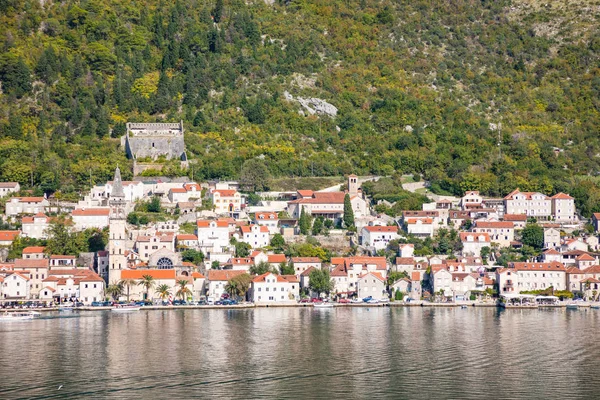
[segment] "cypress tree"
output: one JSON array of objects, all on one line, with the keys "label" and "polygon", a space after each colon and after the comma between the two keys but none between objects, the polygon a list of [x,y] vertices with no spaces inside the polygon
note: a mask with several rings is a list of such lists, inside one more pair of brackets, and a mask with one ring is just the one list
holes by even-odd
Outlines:
[{"label": "cypress tree", "polygon": [[306,235],[308,234],[311,227],[311,223],[310,216],[306,212],[304,208],[302,208],[302,209],[299,221],[299,227],[301,234]]},{"label": "cypress tree", "polygon": [[344,224],[346,228],[350,228],[354,226],[354,216],[351,203],[349,194],[347,192],[344,199],[344,214],[343,218]]}]

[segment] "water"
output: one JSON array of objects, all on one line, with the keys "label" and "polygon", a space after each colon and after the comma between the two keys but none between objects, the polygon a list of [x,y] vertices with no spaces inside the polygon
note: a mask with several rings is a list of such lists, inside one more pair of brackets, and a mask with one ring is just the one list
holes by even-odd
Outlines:
[{"label": "water", "polygon": [[316,310],[299,308],[270,308],[250,310],[189,310],[143,311],[131,313],[89,312],[58,314],[32,321],[0,323],[0,398],[149,398],[392,398],[396,399],[567,398],[600,398],[600,333],[600,310],[520,310],[401,308],[368,308]]}]

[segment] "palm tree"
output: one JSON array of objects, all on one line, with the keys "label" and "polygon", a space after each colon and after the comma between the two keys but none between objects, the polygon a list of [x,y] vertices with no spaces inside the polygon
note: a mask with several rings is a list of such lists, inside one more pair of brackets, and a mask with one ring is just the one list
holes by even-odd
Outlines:
[{"label": "palm tree", "polygon": [[145,274],[147,275],[143,275],[141,279],[139,280],[137,284],[141,286],[144,286],[146,290],[146,294],[145,299],[148,300],[149,298],[149,291],[155,284],[154,278],[150,275]]},{"label": "palm tree", "polygon": [[177,283],[179,285],[179,289],[176,293],[176,297],[180,297],[182,301],[189,297],[192,296],[192,293],[188,287],[187,288],[188,281],[184,279],[180,280],[178,280]]},{"label": "palm tree", "polygon": [[108,285],[109,286],[105,289],[105,293],[113,298],[113,300],[117,300],[120,295],[122,294],[123,288],[120,284],[121,283],[115,283]]},{"label": "palm tree", "polygon": [[126,292],[127,302],[129,302],[130,298],[130,287],[139,284],[133,279],[122,279],[119,283],[121,286],[127,289]]},{"label": "palm tree", "polygon": [[170,289],[169,285],[165,284],[162,284],[158,286],[156,292],[163,301],[167,299],[170,295]]}]

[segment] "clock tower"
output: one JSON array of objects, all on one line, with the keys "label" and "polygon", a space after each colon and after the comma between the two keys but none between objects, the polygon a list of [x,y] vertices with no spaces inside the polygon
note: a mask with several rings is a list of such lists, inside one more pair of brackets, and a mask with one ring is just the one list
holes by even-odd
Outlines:
[{"label": "clock tower", "polygon": [[125,203],[125,196],[122,183],[120,171],[118,165],[115,171],[114,178],[109,200],[109,204],[111,209],[110,213],[109,230],[109,261],[108,284],[118,283],[121,279],[121,270],[127,269],[127,260],[125,254],[126,228]]}]

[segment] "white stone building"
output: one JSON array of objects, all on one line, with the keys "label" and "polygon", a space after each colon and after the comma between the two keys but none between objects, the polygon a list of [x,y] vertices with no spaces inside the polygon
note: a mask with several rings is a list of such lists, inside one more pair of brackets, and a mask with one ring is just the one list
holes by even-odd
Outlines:
[{"label": "white stone building", "polygon": [[476,233],[487,233],[489,236],[492,243],[497,243],[501,247],[509,247],[514,240],[514,225],[512,222],[504,221],[476,221],[475,225],[472,230]]},{"label": "white stone building", "polygon": [[500,294],[518,294],[522,291],[541,290],[552,287],[556,290],[567,290],[566,267],[561,263],[556,262],[544,263],[533,263],[515,262],[509,264],[509,268],[501,268],[496,271],[496,280],[498,284]]},{"label": "white stone building", "polygon": [[247,243],[254,248],[262,248],[268,246],[270,242],[269,230],[267,226],[253,225],[248,226],[241,226],[240,228],[241,234],[240,241]]},{"label": "white stone building", "polygon": [[103,229],[109,226],[110,208],[86,208],[84,209],[75,209],[72,213],[72,218],[74,225],[74,230],[81,231],[91,228]]},{"label": "white stone building", "polygon": [[374,299],[381,299],[387,297],[386,286],[385,280],[381,274],[374,272],[369,272],[360,276],[357,281],[358,297],[361,298],[371,297]]},{"label": "white stone building", "polygon": [[484,247],[491,247],[491,243],[490,236],[486,233],[462,232],[461,231],[460,236],[463,247],[462,254],[465,256],[474,256],[478,257],[481,256],[481,249]]},{"label": "white stone building", "polygon": [[7,216],[15,216],[21,214],[34,214],[43,213],[49,205],[49,203],[47,199],[43,197],[12,197],[6,204],[6,208],[5,212]]},{"label": "white stone building", "polygon": [[47,230],[50,224],[50,219],[46,215],[42,213],[38,213],[31,217],[27,216],[22,218],[22,232],[23,236],[36,239],[47,239],[48,237]]},{"label": "white stone building", "polygon": [[[271,303],[295,301],[298,296],[299,282],[291,282],[283,276],[267,272],[252,279],[249,295],[250,295],[250,301],[257,303]],[[293,276],[294,280],[298,279],[294,276]]]},{"label": "white stone building", "polygon": [[19,191],[20,189],[20,184],[17,182],[0,182],[0,198],[8,195],[11,193],[15,193]]},{"label": "white stone building", "polygon": [[390,241],[395,240],[400,238],[397,226],[366,226],[361,229],[362,246],[373,247],[377,250],[386,249]]},{"label": "white stone building", "polygon": [[220,215],[240,211],[242,202],[241,194],[235,190],[227,189],[229,190],[213,190],[210,194],[210,198],[212,201],[215,213]]}]

